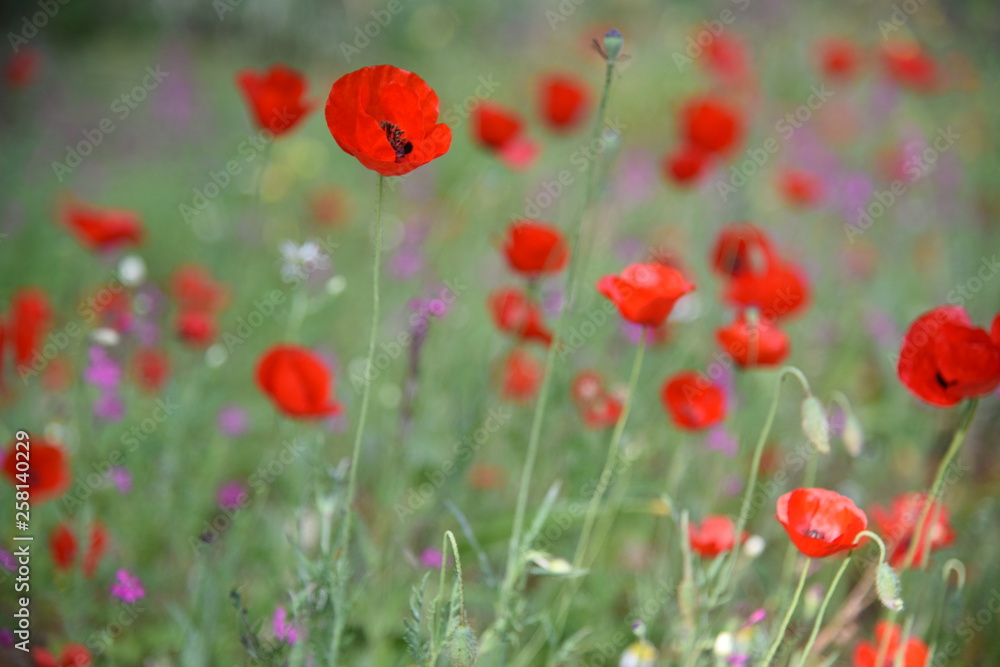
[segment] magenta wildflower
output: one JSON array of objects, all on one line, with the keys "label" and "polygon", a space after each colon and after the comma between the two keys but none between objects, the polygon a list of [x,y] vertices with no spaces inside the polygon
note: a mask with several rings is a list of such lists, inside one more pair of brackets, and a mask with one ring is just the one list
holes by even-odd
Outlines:
[{"label": "magenta wildflower", "polygon": [[217,501],[220,507],[230,511],[234,511],[240,508],[245,503],[248,496],[247,490],[241,482],[233,480],[224,484],[219,488],[217,495]]},{"label": "magenta wildflower", "polygon": [[438,569],[441,567],[443,560],[443,555],[441,551],[433,548],[423,549],[420,555],[419,561],[422,566],[427,568]]},{"label": "magenta wildflower", "polygon": [[110,590],[113,595],[124,602],[130,604],[144,598],[146,594],[141,581],[137,576],[130,573],[124,569],[119,569],[116,574],[116,582],[111,586]]},{"label": "magenta wildflower", "polygon": [[115,466],[109,472],[109,477],[116,487],[119,493],[123,495],[127,494],[131,491],[132,485],[132,477],[130,471],[126,468],[122,466]]},{"label": "magenta wildflower", "polygon": [[272,629],[275,636],[278,640],[290,644],[295,644],[298,640],[298,631],[296,627],[287,620],[287,610],[282,606],[278,606],[275,610],[272,620]]},{"label": "magenta wildflower", "polygon": [[247,432],[249,425],[249,415],[245,409],[238,405],[232,404],[224,407],[217,413],[217,426],[220,432],[229,437],[239,437]]}]

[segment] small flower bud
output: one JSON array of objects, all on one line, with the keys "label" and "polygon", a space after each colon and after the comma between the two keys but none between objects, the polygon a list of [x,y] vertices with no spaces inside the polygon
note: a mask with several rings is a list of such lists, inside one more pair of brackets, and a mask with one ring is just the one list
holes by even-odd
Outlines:
[{"label": "small flower bud", "polygon": [[471,628],[465,625],[460,625],[455,631],[452,636],[447,647],[448,655],[452,665],[459,667],[471,667],[475,662],[478,650],[477,639]]},{"label": "small flower bud", "polygon": [[811,444],[815,447],[818,452],[825,454],[830,452],[829,439],[829,426],[826,412],[821,402],[814,396],[808,396],[803,402],[801,411],[803,431]]},{"label": "small flower bud", "polygon": [[852,414],[848,414],[845,421],[842,432],[842,438],[846,451],[853,457],[857,457],[861,454],[864,443],[864,434],[859,420]]},{"label": "small flower bud", "polygon": [[604,36],[603,41],[604,49],[607,55],[609,61],[615,61],[621,53],[624,41],[622,33],[615,29],[610,29]]},{"label": "small flower bud", "polygon": [[881,603],[890,610],[899,611],[903,609],[903,601],[901,597],[901,586],[900,581],[896,573],[887,563],[883,562],[877,567],[876,582],[876,589],[877,595]]}]

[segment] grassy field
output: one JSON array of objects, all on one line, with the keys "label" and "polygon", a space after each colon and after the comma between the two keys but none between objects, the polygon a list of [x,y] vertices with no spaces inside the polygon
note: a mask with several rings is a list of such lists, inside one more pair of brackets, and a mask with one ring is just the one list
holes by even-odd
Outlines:
[{"label": "grassy field", "polygon": [[[10,555],[30,533],[30,644],[60,656],[69,644],[84,644],[94,665],[461,665],[475,636],[481,665],[757,665],[781,631],[803,559],[774,515],[779,496],[803,485],[835,490],[868,512],[869,529],[890,540],[870,509],[930,488],[966,408],[931,406],[909,392],[896,373],[904,333],[918,315],[944,304],[959,305],[987,332],[1000,304],[998,122],[1000,12],[984,3],[853,3],[841,7],[793,2],[613,3],[290,3],[218,0],[143,7],[63,5],[21,46],[39,58],[25,82],[3,82],[0,171],[0,305],[8,340],[0,345],[0,443],[11,452],[19,430],[64,450],[72,478],[56,498],[32,504],[27,531],[14,524],[14,484],[0,484],[0,546]],[[818,643],[805,664],[857,664],[855,650],[886,617],[936,651],[926,664],[1000,664],[996,614],[1000,609],[997,392],[987,391],[942,487],[955,539],[901,575],[904,609],[896,615],[865,594],[875,545],[860,546],[829,601]],[[448,153],[406,175],[384,179],[379,326],[371,368],[366,364],[372,313],[372,252],[380,177],[337,146],[322,110],[333,81],[358,68],[386,63],[419,74],[440,98],[440,119],[454,136]],[[773,367],[740,369],[715,336],[736,314],[710,256],[721,229],[749,220],[808,278],[810,302],[782,325],[792,344],[787,358]],[[499,332],[487,303],[494,289],[529,284],[508,267],[501,248],[513,220],[546,220],[564,232],[576,266],[531,282],[530,293],[561,342],[549,347]],[[632,262],[676,265],[697,288],[674,306],[664,339],[651,336],[632,392],[628,390],[639,336],[594,285]],[[289,419],[259,387],[254,370],[268,348],[283,342],[306,345],[327,365],[341,414],[321,419]],[[710,93],[738,109],[743,132],[692,184],[666,177],[661,162],[682,143],[678,120],[690,98]],[[295,129],[270,140],[255,125],[233,77],[281,62],[303,73],[314,108]],[[725,391],[725,417],[710,429],[679,429],[660,401],[663,381],[686,368],[709,374]],[[98,253],[84,246],[59,218],[71,200],[136,212],[144,229],[143,242]],[[178,336],[177,270],[202,265],[226,294],[213,314],[216,330],[201,344]],[[514,169],[475,140],[477,103],[516,110],[539,153],[527,169]],[[796,665],[842,557],[816,558],[773,663]],[[568,71],[587,85],[590,103],[579,126],[554,134],[539,117],[538,77]],[[735,559],[687,557],[686,523],[725,514],[752,534]],[[573,381],[584,369],[599,372],[609,392],[630,407],[619,430],[587,427],[573,398]],[[52,309],[27,368],[15,360],[15,296],[27,286],[42,290]],[[19,649],[16,563],[0,569],[0,665],[36,664]],[[921,44],[938,67],[933,92],[886,68],[884,49],[900,40]],[[800,384],[779,368],[798,367],[830,416],[830,451],[818,452],[802,429]],[[555,355],[522,527],[516,512],[547,353]],[[823,71],[817,54],[828,37],[846,36],[856,48],[857,71],[842,79]],[[624,34],[624,59],[614,63],[604,117],[597,109],[608,64],[590,45],[614,26]],[[166,380],[150,391],[135,377],[139,350],[153,347],[170,360]],[[520,399],[503,389],[505,366],[515,349],[538,364]],[[806,170],[821,184],[818,200],[797,204],[779,185],[788,169]],[[76,559],[60,567],[52,535],[63,524],[77,537]],[[94,521],[108,533],[92,573],[81,565]],[[144,594],[132,603],[111,590],[122,570],[139,578]],[[281,249],[316,242],[319,258],[293,270]],[[39,6],[4,11],[8,32],[23,35]],[[350,485],[352,452],[365,390],[371,402]],[[865,434],[858,452],[843,446],[847,415]],[[708,54],[699,41],[736,48],[736,65]],[[746,496],[761,429],[766,431],[757,486]],[[110,298],[122,299],[129,322],[97,312]],[[964,570],[964,588],[940,574],[954,558]],[[536,540],[509,548],[511,534],[534,529]],[[103,386],[93,376],[100,365],[121,377]],[[571,271],[576,293],[559,323]],[[100,408],[109,391],[121,404],[109,414]]]}]

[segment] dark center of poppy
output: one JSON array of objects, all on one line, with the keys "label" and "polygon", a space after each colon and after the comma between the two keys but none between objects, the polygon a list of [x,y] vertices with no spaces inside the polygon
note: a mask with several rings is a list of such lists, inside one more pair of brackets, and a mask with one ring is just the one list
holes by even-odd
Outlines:
[{"label": "dark center of poppy", "polygon": [[814,529],[810,529],[804,534],[808,537],[816,539],[825,539],[824,535],[821,531]]},{"label": "dark center of poppy", "polygon": [[405,139],[404,132],[398,126],[387,121],[382,121],[379,125],[385,132],[388,141],[395,152],[396,157],[395,162],[398,163],[402,162],[404,157],[412,152],[413,147],[412,142]]},{"label": "dark center of poppy", "polygon": [[935,371],[935,379],[939,385],[943,389],[947,389],[951,386],[955,384],[955,382],[950,382],[946,380],[940,371]]}]

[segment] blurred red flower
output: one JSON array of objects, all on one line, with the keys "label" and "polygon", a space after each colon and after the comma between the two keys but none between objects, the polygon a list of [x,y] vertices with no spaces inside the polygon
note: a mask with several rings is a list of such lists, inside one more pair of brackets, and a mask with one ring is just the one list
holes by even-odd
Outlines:
[{"label": "blurred red flower", "polygon": [[170,359],[166,351],[158,348],[139,348],[134,354],[132,359],[133,377],[140,388],[144,391],[154,393],[160,392],[170,375]]},{"label": "blurred red flower", "polygon": [[657,263],[647,264],[638,263],[629,265],[618,275],[603,276],[597,283],[597,290],[616,305],[623,318],[634,323],[651,327],[658,327],[667,319],[677,299],[696,289],[678,269]]},{"label": "blurred red flower", "polygon": [[559,132],[569,132],[578,127],[585,119],[590,107],[590,92],[585,82],[573,75],[561,73],[553,73],[542,78],[539,83],[539,114],[544,122],[551,130]]},{"label": "blurred red flower", "polygon": [[218,331],[215,317],[210,313],[192,310],[179,312],[175,321],[175,331],[181,340],[195,347],[200,348],[209,346],[216,338]]},{"label": "blurred red flower", "polygon": [[726,153],[741,140],[743,129],[739,112],[720,99],[712,97],[702,97],[690,101],[682,108],[680,134],[688,144],[710,153]]},{"label": "blurred red flower", "polygon": [[679,185],[687,185],[696,181],[706,170],[710,161],[710,155],[698,147],[686,144],[682,144],[664,157],[662,167],[665,177]]},{"label": "blurred red flower", "polygon": [[[18,463],[24,463],[24,449],[17,449],[13,441],[3,455],[2,469],[5,475],[13,485],[25,483],[24,478],[18,476],[25,474],[30,494],[31,503],[36,506],[59,497],[67,490],[71,481],[71,474],[67,457],[62,448],[39,437],[33,437],[30,442],[30,447],[27,473],[18,469]],[[16,457],[18,452],[22,454],[21,458]]]},{"label": "blurred red flower", "polygon": [[733,323],[725,327],[719,328],[716,333],[717,340],[723,349],[732,356],[738,365],[743,368],[762,366],[772,366],[780,364],[788,355],[790,345],[788,337],[783,331],[765,319],[759,319],[751,323],[741,311]]},{"label": "blurred red flower", "polygon": [[701,430],[713,425],[724,419],[726,411],[726,400],[723,388],[713,383],[705,375],[692,371],[681,371],[665,381],[661,390],[661,400],[665,409],[675,424],[683,430]]},{"label": "blurred red flower", "polygon": [[403,175],[445,154],[449,149],[452,137],[450,127],[438,121],[439,101],[435,92],[417,74],[389,65],[380,65],[360,69],[343,76],[333,84],[326,105],[325,114],[329,130],[341,149],[358,159],[362,165],[384,176]]},{"label": "blurred red flower", "polygon": [[820,42],[818,46],[818,58],[821,70],[828,78],[844,80],[852,78],[856,75],[860,65],[861,53],[855,42],[847,38],[839,37],[831,37]]},{"label": "blurred red flower", "polygon": [[13,88],[24,88],[33,82],[37,77],[41,63],[40,53],[35,48],[22,48],[14,53],[4,66],[4,77],[7,83]]},{"label": "blurred red flower", "polygon": [[809,304],[811,291],[808,280],[803,271],[795,264],[774,259],[761,271],[744,271],[729,280],[724,290],[724,301],[742,307],[757,307],[764,319],[775,320],[791,316],[799,312]]},{"label": "blurred red flower", "polygon": [[508,262],[512,269],[531,278],[537,277],[542,274],[558,272],[565,266],[569,256],[569,251],[560,229],[547,223],[530,220],[517,220],[509,226],[503,249]]},{"label": "blurred red flower", "polygon": [[522,291],[516,288],[501,288],[491,292],[488,298],[488,306],[495,324],[501,332],[526,340],[535,340],[548,345],[552,342],[552,333],[545,325],[543,321],[543,315],[539,306],[531,301]]},{"label": "blurred red flower", "polygon": [[47,295],[40,288],[26,287],[15,292],[11,299],[7,330],[13,348],[15,363],[19,366],[30,363],[33,357],[40,351],[42,340],[48,331],[52,317],[52,309]]},{"label": "blurred red flower", "polygon": [[[922,314],[911,325],[904,337],[897,368],[899,379],[913,394],[934,405],[947,407],[954,405],[965,399],[986,395],[1000,386],[1000,343],[984,330],[973,326],[964,308],[957,306],[942,306]],[[993,330],[997,328],[995,320]]]},{"label": "blurred red flower", "polygon": [[517,170],[524,170],[530,168],[539,152],[538,145],[523,133],[524,124],[520,116],[514,111],[495,103],[483,101],[478,103],[472,111],[471,120],[471,130],[473,138],[478,144],[496,154],[499,159],[510,168]]},{"label": "blurred red flower", "polygon": [[863,641],[856,646],[853,656],[853,667],[876,667],[880,647],[884,641],[887,646],[884,667],[890,667],[896,665],[903,667],[925,667],[929,656],[928,646],[918,637],[910,637],[905,644],[901,644],[902,634],[899,626],[883,621],[878,621],[875,627],[875,642]]},{"label": "blurred red flower", "polygon": [[751,72],[750,64],[751,59],[744,44],[734,37],[723,32],[713,36],[711,43],[705,49],[705,63],[710,72],[730,83],[738,83],[749,79]]},{"label": "blurred red flower", "polygon": [[530,353],[521,348],[515,348],[504,360],[500,378],[501,394],[507,400],[515,402],[528,402],[534,397],[541,382],[542,374],[542,366]]},{"label": "blurred red flower", "polygon": [[274,64],[269,70],[259,71],[245,69],[237,73],[236,83],[245,98],[254,120],[258,128],[268,130],[278,137],[293,129],[310,112],[316,107],[315,102],[305,99],[307,84],[305,78],[301,73],[282,64]]},{"label": "blurred red flower", "polygon": [[775,255],[770,241],[765,232],[749,222],[741,222],[727,225],[719,232],[711,253],[712,266],[715,271],[726,276],[735,277],[745,273],[763,270]]},{"label": "blurred red flower", "polygon": [[[720,515],[707,515],[700,524],[689,524],[689,537],[692,550],[703,558],[713,558],[732,549],[735,544],[735,527],[732,520],[728,516]],[[747,539],[747,534],[745,530],[740,541],[741,543]]]},{"label": "blurred red flower", "polygon": [[228,299],[228,290],[224,285],[214,280],[208,270],[197,264],[186,264],[177,269],[173,275],[171,282],[172,295],[182,310],[192,310],[214,312],[221,310],[225,305]]},{"label": "blurred red flower", "polygon": [[256,368],[256,381],[262,392],[287,416],[294,418],[317,418],[338,415],[341,411],[341,405],[330,398],[334,378],[322,360],[309,349],[293,344],[279,344],[271,347],[263,354]]},{"label": "blurred red flower", "polygon": [[593,430],[599,430],[613,426],[617,423],[623,409],[622,401],[611,393],[606,390],[603,379],[596,371],[585,370],[578,373],[571,384],[571,396],[577,407],[586,428]]},{"label": "blurred red flower", "polygon": [[[56,569],[64,571],[70,570],[78,557],[78,542],[68,525],[64,522],[57,525],[50,535],[49,542],[53,559]],[[108,536],[106,528],[99,522],[95,522],[90,525],[88,546],[83,558],[82,570],[86,578],[92,578],[96,572],[97,567],[107,548]]]},{"label": "blurred red flower", "polygon": [[887,42],[883,47],[882,54],[882,62],[890,76],[900,85],[918,92],[933,92],[939,87],[937,68],[936,63],[917,42],[895,40]]},{"label": "blurred red flower", "polygon": [[833,491],[819,488],[799,488],[778,497],[776,517],[785,529],[793,543],[801,553],[811,558],[821,558],[854,548],[858,534],[867,528],[867,515],[856,506],[852,500]]},{"label": "blurred red flower", "polygon": [[801,208],[809,208],[819,203],[823,196],[823,183],[815,173],[801,169],[788,168],[780,171],[777,177],[777,185],[778,189],[786,201],[793,206]]},{"label": "blurred red flower", "polygon": [[[917,522],[927,500],[926,493],[905,493],[894,498],[889,509],[876,504],[870,510],[873,520],[879,525],[880,533],[884,536],[889,554],[889,562],[892,567],[898,569],[902,567],[907,552],[916,535]],[[919,565],[929,556],[929,552],[950,546],[954,542],[955,532],[950,523],[948,509],[939,501],[931,509],[926,521],[914,555],[913,565]]]},{"label": "blurred red flower", "polygon": [[95,251],[107,251],[117,249],[127,245],[137,245],[143,243],[144,229],[137,213],[129,210],[97,207],[91,204],[73,199],[61,206],[58,213],[59,219],[82,244]]}]

